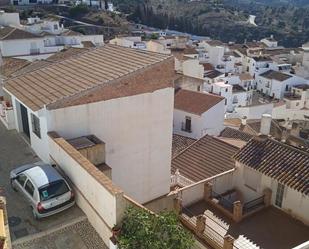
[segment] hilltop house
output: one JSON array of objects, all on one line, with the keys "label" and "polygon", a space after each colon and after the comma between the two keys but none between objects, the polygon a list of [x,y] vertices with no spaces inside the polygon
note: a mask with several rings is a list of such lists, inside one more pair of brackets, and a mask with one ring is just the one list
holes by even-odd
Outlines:
[{"label": "hilltop house", "polygon": [[263,43],[269,48],[274,48],[278,47],[278,41],[275,40],[273,35],[272,35],[269,37],[264,38],[260,41]]},{"label": "hilltop house", "polygon": [[198,139],[202,137],[206,134],[213,135],[219,135],[222,130],[223,130],[224,112],[225,107],[224,102],[224,98],[216,95],[181,89],[175,93],[174,110],[173,129],[175,134],[177,134],[193,138]]},{"label": "hilltop house", "polygon": [[173,97],[174,59],[170,56],[121,47],[113,45],[105,45],[85,52],[9,79],[5,82],[4,90],[10,97],[10,101],[14,111],[16,129],[28,139],[32,148],[43,161],[50,162],[50,146],[47,132],[56,131],[62,138],[69,139],[93,134],[105,144],[105,162],[111,169],[111,180],[141,204],[168,193],[170,186],[170,171],[172,136]]}]

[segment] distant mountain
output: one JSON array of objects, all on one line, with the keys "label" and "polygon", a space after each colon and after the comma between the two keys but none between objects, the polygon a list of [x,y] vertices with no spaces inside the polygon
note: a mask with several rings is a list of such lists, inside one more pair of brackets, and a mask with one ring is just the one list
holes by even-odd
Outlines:
[{"label": "distant mountain", "polygon": [[[309,40],[309,7],[298,7],[303,1],[309,6],[309,0],[114,0],[114,2],[122,11],[127,13],[129,18],[136,22],[163,29],[169,28],[198,35],[209,36],[215,39],[219,39],[226,42],[230,41],[239,42],[254,40],[258,40],[272,34],[280,41],[282,45],[289,47],[298,47]],[[257,28],[248,22],[249,15],[255,15]]]}]

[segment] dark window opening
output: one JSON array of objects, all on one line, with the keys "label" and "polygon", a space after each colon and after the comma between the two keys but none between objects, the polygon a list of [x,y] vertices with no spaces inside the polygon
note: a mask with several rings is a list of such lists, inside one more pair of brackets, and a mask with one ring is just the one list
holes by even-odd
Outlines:
[{"label": "dark window opening", "polygon": [[40,119],[36,116],[33,114],[31,114],[32,125],[32,129],[33,133],[37,135],[40,139],[41,138],[40,123]]}]

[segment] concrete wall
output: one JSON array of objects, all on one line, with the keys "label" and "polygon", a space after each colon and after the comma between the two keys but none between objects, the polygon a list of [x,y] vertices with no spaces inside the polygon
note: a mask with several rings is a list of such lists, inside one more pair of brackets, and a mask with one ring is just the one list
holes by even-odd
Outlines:
[{"label": "concrete wall", "polygon": [[57,138],[49,137],[50,157],[68,177],[74,187],[77,204],[87,216],[90,222],[102,238],[106,245],[109,243],[109,239],[111,235],[111,230],[114,225],[119,223],[126,207],[126,202],[123,198],[123,194],[121,190],[113,186],[112,182],[101,172],[68,143],[62,138]]},{"label": "concrete wall", "polygon": [[[182,135],[187,137],[196,138],[196,139],[202,137],[202,123],[203,121],[202,116],[190,113],[180,110],[174,109],[173,122],[173,132],[176,134]],[[186,119],[186,117],[190,117],[191,119],[191,128],[192,132],[183,131],[182,128],[182,123],[184,123]]]},{"label": "concrete wall", "polygon": [[199,64],[199,60],[197,59],[187,59],[189,60],[185,60],[182,64],[182,71],[184,75],[193,77],[201,79],[205,78],[204,77],[204,69],[203,65]]},{"label": "concrete wall", "polygon": [[8,13],[0,12],[0,25],[3,26],[20,26],[20,22],[19,13]]},{"label": "concrete wall", "polygon": [[84,105],[53,110],[49,112],[49,130],[55,130],[62,136],[66,138],[73,138],[85,135],[94,134],[106,144],[106,162],[112,169],[112,180],[123,189],[126,193],[141,203],[144,203],[168,193],[170,186],[170,174],[172,131],[173,102],[174,88],[166,88],[150,93],[143,94]]},{"label": "concrete wall", "polygon": [[272,114],[273,110],[273,104],[271,103],[267,104],[264,104],[252,106],[242,107],[236,107],[235,110],[239,115],[241,117],[247,116],[247,119],[260,119],[262,116],[262,114]]},{"label": "concrete wall", "polygon": [[181,191],[182,205],[185,207],[197,202],[200,200],[202,200],[204,196],[204,183],[200,184],[198,184],[192,187],[187,188]]}]

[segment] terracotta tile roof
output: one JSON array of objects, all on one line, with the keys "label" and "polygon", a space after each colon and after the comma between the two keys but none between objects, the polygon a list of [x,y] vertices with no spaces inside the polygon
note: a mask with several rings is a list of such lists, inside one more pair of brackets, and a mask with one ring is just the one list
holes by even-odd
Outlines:
[{"label": "terracotta tile roof", "polygon": [[183,52],[183,53],[187,55],[194,54],[198,54],[197,50],[194,48],[185,48]]},{"label": "terracotta tile roof", "polygon": [[253,136],[253,135],[239,130],[228,127],[227,127],[220,133],[220,137],[230,138],[237,139],[248,142]]},{"label": "terracotta tile roof", "polygon": [[90,41],[83,41],[80,43],[82,43],[84,48],[92,48],[96,46]]},{"label": "terracotta tile roof", "polygon": [[12,77],[16,77],[26,73],[28,73],[35,70],[39,69],[51,64],[52,63],[45,60],[38,60],[30,63],[24,67],[20,69],[13,74],[12,73]]},{"label": "terracotta tile roof", "polygon": [[0,27],[0,40],[7,40],[24,39],[39,38],[40,36],[33,34],[29,32],[27,32],[23,30],[12,27]]},{"label": "terracotta tile roof", "polygon": [[210,71],[214,70],[214,66],[212,64],[208,63],[202,63],[203,66],[205,71]]},{"label": "terracotta tile roof", "polygon": [[234,146],[238,147],[239,149],[245,146],[247,142],[246,142],[242,140],[232,138],[220,137],[216,137],[219,139],[222,141],[223,141]]},{"label": "terracotta tile roof", "polygon": [[248,73],[243,73],[239,75],[240,80],[244,81],[245,80],[253,80],[253,77]]},{"label": "terracotta tile roof", "polygon": [[79,48],[69,47],[71,48],[64,49],[61,51],[54,54],[46,59],[46,60],[51,62],[55,62],[70,58],[71,57],[79,54],[82,53],[89,51],[89,49],[87,48]]},{"label": "terracotta tile roof", "polygon": [[3,62],[0,68],[0,71],[1,75],[8,78],[9,77],[17,71],[26,66],[30,64],[31,62],[28,61],[23,59],[19,59],[7,57],[8,58],[3,58]]},{"label": "terracotta tile roof", "polygon": [[229,118],[224,120],[224,125],[226,126],[230,126],[239,128],[240,127],[242,123],[241,124],[241,119],[237,118]]},{"label": "terracotta tile roof", "polygon": [[290,187],[307,195],[309,194],[309,153],[295,148],[266,137],[257,137],[252,140],[236,154],[233,158],[237,161],[262,173]]},{"label": "terracotta tile roof", "polygon": [[268,79],[273,79],[279,81],[284,81],[292,77],[291,75],[285,74],[277,71],[271,70],[270,70],[266,72],[261,74],[260,76],[261,76]]},{"label": "terracotta tile roof", "polygon": [[207,135],[200,139],[195,142],[172,160],[172,174],[178,169],[181,175],[183,175],[193,181],[199,181],[216,175],[224,172],[228,170],[233,169],[235,164],[231,157],[239,150],[237,147],[211,136]]},{"label": "terracotta tile roof", "polygon": [[[34,111],[36,111],[46,106],[48,109],[61,108],[65,106],[69,106],[94,102],[120,97],[133,95],[161,89],[172,85],[172,80],[168,77],[174,77],[174,71],[169,70],[174,57],[155,53],[112,45],[106,45],[58,62],[12,79],[6,81],[4,88],[10,93],[16,96],[21,102]],[[166,66],[166,73],[163,70],[161,62]],[[144,75],[140,72],[147,70],[148,75]],[[153,73],[150,69],[152,67],[157,67]],[[134,79],[139,77],[140,83]],[[171,73],[172,71],[173,75],[166,75]],[[150,78],[150,73],[153,78]]]},{"label": "terracotta tile roof", "polygon": [[224,46],[225,44],[219,40],[209,40],[211,41],[207,41],[205,42],[211,46]]},{"label": "terracotta tile roof", "polygon": [[223,101],[224,97],[219,96],[211,94],[204,93],[193,91],[181,89],[175,95],[174,103],[174,107],[175,109],[184,111],[195,114],[200,115],[204,113],[217,104],[222,101]]},{"label": "terracotta tile roof", "polygon": [[196,141],[195,139],[183,136],[177,134],[173,134],[172,147],[172,158],[174,158],[176,156],[185,149],[189,146]]},{"label": "terracotta tile roof", "polygon": [[[275,120],[272,120],[271,122],[270,135],[278,139],[281,139],[282,134],[283,130],[282,129],[279,125]],[[250,128],[251,130],[255,132],[256,136],[257,135],[260,133],[261,121],[260,119],[251,119],[246,121],[246,126]]]}]

